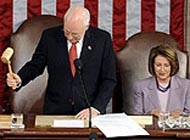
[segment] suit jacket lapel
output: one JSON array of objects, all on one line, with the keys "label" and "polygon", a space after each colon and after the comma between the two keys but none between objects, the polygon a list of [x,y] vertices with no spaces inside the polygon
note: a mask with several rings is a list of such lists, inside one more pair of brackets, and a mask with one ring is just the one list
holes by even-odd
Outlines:
[{"label": "suit jacket lapel", "polygon": [[159,109],[160,108],[160,104],[158,98],[157,92],[156,89],[157,89],[156,85],[156,81],[155,77],[153,77],[149,85],[148,98],[151,103],[152,103],[154,109],[155,108]]},{"label": "suit jacket lapel", "polygon": [[172,99],[179,96],[177,95],[180,95],[181,89],[180,90],[179,85],[177,81],[176,80],[175,75],[173,78],[172,76],[171,82],[171,86],[168,99],[167,110],[172,110],[174,108],[173,105],[173,100]]},{"label": "suit jacket lapel", "polygon": [[68,66],[69,62],[68,49],[67,40],[65,36],[64,37],[63,26],[59,26],[59,29],[56,35],[56,47],[58,48],[57,51],[61,51],[62,52],[60,57],[59,55],[60,60],[64,65],[64,67],[67,66],[67,68],[70,68],[69,64]]},{"label": "suit jacket lapel", "polygon": [[95,39],[94,34],[93,36],[91,29],[92,31],[91,27],[92,29],[91,25],[88,30],[86,32],[84,38],[82,50],[81,55],[81,57],[80,57],[83,63],[84,63],[91,57],[91,53],[93,52],[95,45]]}]

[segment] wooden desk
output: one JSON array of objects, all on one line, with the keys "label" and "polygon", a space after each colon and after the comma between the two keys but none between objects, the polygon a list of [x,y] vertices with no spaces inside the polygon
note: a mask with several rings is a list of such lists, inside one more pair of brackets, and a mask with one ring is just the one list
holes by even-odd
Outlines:
[{"label": "wooden desk", "polygon": [[[3,134],[1,135],[0,136],[0,140],[24,140],[22,139],[31,140],[75,140],[73,139],[82,140],[87,140],[89,139],[89,135],[92,131],[97,133],[99,137],[99,140],[103,139],[104,137],[103,133],[96,128],[91,129],[87,128],[58,128],[44,127],[46,128],[38,127],[36,129],[35,124],[35,115],[31,114],[27,115],[24,115],[24,123],[26,127],[24,130],[4,129],[0,129],[0,134]],[[10,118],[6,116],[7,119],[5,120],[8,120]]]},{"label": "wooden desk", "polygon": [[3,131],[2,133],[0,129],[0,140],[2,140],[3,136]]},{"label": "wooden desk", "polygon": [[[90,130],[85,128],[81,129],[75,128],[39,128],[27,128],[26,130],[22,131],[18,132],[20,131],[15,132],[8,130],[4,130],[3,133],[3,139],[10,140],[19,140],[23,139],[32,140],[71,140],[75,139],[80,140],[88,140],[89,138]],[[97,129],[93,129],[93,131],[97,132],[98,136],[99,134],[100,139],[103,138],[103,134]]]},{"label": "wooden desk", "polygon": [[[91,130],[95,132],[98,134],[99,138],[98,140],[101,140],[105,138],[102,132],[96,128],[91,129],[85,128],[35,128],[35,115],[25,115],[24,118],[24,123],[27,127],[23,130],[18,131],[14,131],[10,129],[1,129],[0,132],[0,140],[24,140],[22,139],[29,140],[75,140],[73,139],[82,140],[88,140]],[[167,140],[182,139],[187,138],[185,139],[190,139],[190,131],[170,131],[162,132],[162,130],[159,130],[156,124],[158,123],[153,124],[155,125],[150,126],[146,126],[146,130],[150,133],[150,136],[137,136],[133,137],[121,138],[107,139],[110,140],[140,140],[144,139],[149,140]],[[155,117],[153,121],[156,121]]]}]

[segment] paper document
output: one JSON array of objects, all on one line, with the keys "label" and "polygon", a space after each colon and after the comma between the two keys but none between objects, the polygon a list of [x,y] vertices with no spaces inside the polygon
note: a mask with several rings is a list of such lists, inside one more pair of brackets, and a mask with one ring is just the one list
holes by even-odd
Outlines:
[{"label": "paper document", "polygon": [[84,121],[82,120],[54,120],[53,123],[53,127],[72,127],[83,128],[84,126]]},{"label": "paper document", "polygon": [[98,116],[94,118],[93,117],[92,123],[102,131],[107,138],[115,137],[132,136],[144,135],[148,135],[150,134],[137,123],[132,119],[124,113],[117,113],[115,114],[107,114]]}]

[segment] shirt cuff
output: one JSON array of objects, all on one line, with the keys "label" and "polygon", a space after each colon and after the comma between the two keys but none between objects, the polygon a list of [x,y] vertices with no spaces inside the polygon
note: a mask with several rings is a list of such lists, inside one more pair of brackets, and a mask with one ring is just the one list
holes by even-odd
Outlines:
[{"label": "shirt cuff", "polygon": [[17,84],[16,88],[19,88],[22,84],[22,82],[21,82]]},{"label": "shirt cuff", "polygon": [[100,111],[99,111],[93,107],[90,108],[99,114],[98,115],[100,114]]}]

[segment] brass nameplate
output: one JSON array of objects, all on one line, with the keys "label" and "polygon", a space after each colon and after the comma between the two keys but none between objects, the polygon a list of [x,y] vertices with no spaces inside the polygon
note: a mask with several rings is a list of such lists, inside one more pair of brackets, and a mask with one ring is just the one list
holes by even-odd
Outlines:
[{"label": "brass nameplate", "polygon": [[[37,115],[35,121],[35,127],[53,127],[53,124],[55,120],[78,120],[73,116],[65,116],[59,115],[61,116],[51,115]],[[88,120],[84,121],[84,127],[87,127],[88,121],[86,121]]]},{"label": "brass nameplate", "polygon": [[0,115],[0,129],[9,129],[11,125],[11,115]]}]

